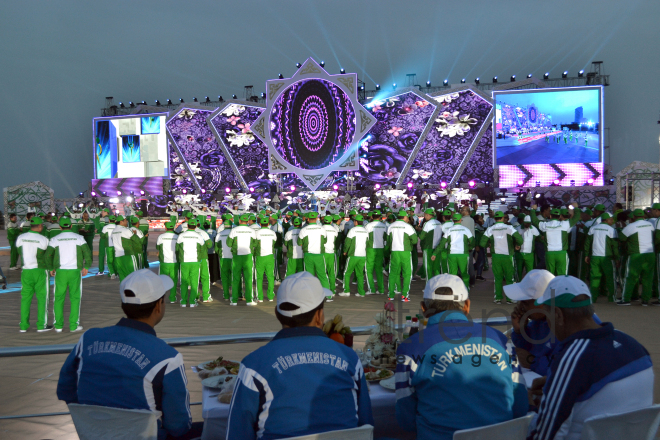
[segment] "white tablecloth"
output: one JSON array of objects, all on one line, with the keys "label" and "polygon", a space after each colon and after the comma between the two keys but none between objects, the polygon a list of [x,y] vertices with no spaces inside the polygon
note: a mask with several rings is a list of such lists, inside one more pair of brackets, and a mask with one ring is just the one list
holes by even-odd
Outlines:
[{"label": "white tablecloth", "polygon": [[[370,396],[372,404],[372,409],[375,425],[374,438],[385,437],[414,438],[414,434],[406,433],[399,428],[396,421],[395,408],[395,395],[394,391],[385,389],[377,384],[370,384]],[[204,426],[202,440],[222,439],[226,438],[227,423],[229,414],[229,405],[220,403],[216,397],[209,397],[218,394],[218,390],[203,387],[202,414],[204,421]]]}]

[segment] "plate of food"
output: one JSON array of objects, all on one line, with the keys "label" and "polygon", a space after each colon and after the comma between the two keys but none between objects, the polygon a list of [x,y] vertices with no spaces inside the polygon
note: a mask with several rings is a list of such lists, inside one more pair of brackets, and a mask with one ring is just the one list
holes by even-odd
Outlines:
[{"label": "plate of food", "polygon": [[387,379],[394,376],[394,372],[386,369],[377,369],[372,367],[365,369],[365,377],[367,381],[372,382],[378,382],[384,379]]},{"label": "plate of food", "polygon": [[226,374],[237,375],[240,367],[240,362],[228,360],[226,360],[221,356],[214,360],[201,363],[197,366],[200,378],[205,379],[209,377],[218,376]]},{"label": "plate of food", "polygon": [[209,388],[218,389],[222,389],[227,388],[227,384],[235,380],[237,376],[233,375],[226,374],[224,375],[214,376],[206,378],[207,379],[202,380],[202,385]]},{"label": "plate of food", "polygon": [[390,390],[395,391],[396,389],[395,377],[393,376],[387,379],[384,379],[380,381],[380,385],[384,388]]}]

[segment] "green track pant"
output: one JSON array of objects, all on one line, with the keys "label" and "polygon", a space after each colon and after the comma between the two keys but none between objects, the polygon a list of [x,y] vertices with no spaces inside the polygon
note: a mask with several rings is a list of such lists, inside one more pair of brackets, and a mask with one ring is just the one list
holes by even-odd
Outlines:
[{"label": "green track pant", "polygon": [[54,320],[53,324],[55,329],[62,329],[64,324],[64,304],[67,288],[69,291],[70,310],[69,321],[69,327],[72,332],[80,325],[80,307],[82,291],[82,278],[81,271],[77,269],[57,269],[55,274],[54,297]]},{"label": "green track pant", "polygon": [[287,276],[300,272],[304,271],[304,263],[302,258],[298,259],[292,258],[288,258],[287,261],[287,267],[286,276]]},{"label": "green track pant", "polygon": [[514,271],[513,256],[498,254],[492,254],[492,269],[494,277],[495,293],[495,300],[503,300],[503,282],[505,281],[507,285],[513,284]]},{"label": "green track pant", "polygon": [[361,296],[365,296],[364,281],[363,275],[365,272],[366,257],[348,256],[343,276],[343,289],[345,293],[350,293],[350,280],[353,273],[355,273],[357,284],[358,294]]},{"label": "green track pant", "polygon": [[523,272],[529,273],[534,267],[534,253],[529,253],[515,252],[514,259],[516,267],[517,282],[521,281],[523,277]]},{"label": "green track pant", "polygon": [[135,271],[139,270],[138,257],[131,255],[125,255],[123,256],[114,258],[114,265],[118,275],[121,282],[129,275]]},{"label": "green track pant", "polygon": [[209,259],[202,259],[200,262],[200,280],[202,291],[202,297],[203,301],[207,301],[211,295],[210,294],[210,280]]},{"label": "green track pant", "polygon": [[616,291],[614,281],[614,260],[609,257],[592,256],[590,259],[591,274],[590,287],[591,295],[594,302],[595,302],[600,294],[602,278],[605,277],[605,286],[607,290],[606,296],[609,302],[613,302],[616,295]]},{"label": "green track pant", "polygon": [[[181,286],[180,290],[181,298],[181,304],[193,304],[196,302],[198,295],[198,290],[200,275],[200,262],[186,262],[180,263],[181,277]],[[190,293],[189,289],[190,286]]]},{"label": "green track pant", "polygon": [[[383,270],[384,266],[384,250],[381,248],[368,248],[366,251],[366,273],[367,285],[370,292],[374,293],[378,292],[387,294],[387,290],[385,286]],[[376,281],[374,284],[374,272],[375,274]]]},{"label": "green track pant", "polygon": [[393,298],[400,281],[401,276],[403,279],[401,289],[402,296],[407,298],[409,295],[410,285],[412,277],[412,256],[410,251],[392,251],[390,255],[389,276],[389,297]]},{"label": "green track pant", "polygon": [[15,246],[16,242],[14,241],[10,243],[10,267],[16,267],[18,263],[19,255],[19,253],[17,247]]},{"label": "green track pant", "polygon": [[335,255],[334,253],[324,253],[323,255],[328,276],[329,288],[335,295],[336,292],[336,277],[337,267]]},{"label": "green track pant", "polygon": [[305,253],[303,258],[304,264],[304,270],[310,273],[318,278],[323,288],[329,289],[329,286],[324,256],[323,254],[319,254]]},{"label": "green track pant", "polygon": [[469,275],[468,268],[469,254],[448,254],[447,258],[448,262],[448,273],[454,275],[460,275],[469,291]]},{"label": "green track pant", "polygon": [[431,258],[433,254],[433,249],[423,249],[423,265],[427,281],[432,278],[437,275],[438,275],[437,270],[439,268],[439,264],[437,264],[437,261],[432,261]]},{"label": "green track pant", "polygon": [[253,276],[253,254],[248,254],[246,255],[234,255],[233,260],[232,271],[233,275],[232,280],[232,302],[237,303],[240,296],[241,288],[241,275],[243,275],[245,286],[245,298],[247,302],[252,302]]},{"label": "green track pant", "polygon": [[436,269],[439,274],[446,274],[450,273],[449,270],[449,260],[447,251],[442,251],[440,252],[440,256],[439,260],[437,257],[436,262],[438,265],[437,269]]},{"label": "green track pant", "polygon": [[281,281],[280,268],[283,263],[283,257],[282,248],[275,247],[274,250],[275,259],[274,270],[274,280],[277,281]]},{"label": "green track pant", "polygon": [[47,319],[49,291],[49,279],[48,272],[44,269],[23,269],[21,273],[21,315],[20,330],[28,330],[30,326],[30,309],[33,296],[36,295],[37,303],[37,329],[44,329],[47,324]]},{"label": "green track pant", "polygon": [[99,242],[98,265],[98,273],[103,273],[105,270],[106,252],[108,241],[107,239],[100,238]]},{"label": "green track pant", "polygon": [[147,246],[148,248],[148,239],[143,245],[143,247],[141,257],[142,268],[146,268],[147,269],[149,268],[148,255]]},{"label": "green track pant", "polygon": [[232,283],[233,275],[232,264],[233,258],[221,258],[220,263],[221,281],[223,289],[223,295],[225,299],[230,299],[230,290]]},{"label": "green track pant", "polygon": [[626,265],[625,274],[625,279],[623,289],[623,301],[630,301],[634,288],[641,276],[642,288],[642,300],[647,301],[651,298],[653,281],[654,267],[656,263],[656,255],[653,253],[646,253],[642,254],[637,254],[629,255]]},{"label": "green track pant", "polygon": [[108,246],[106,249],[106,256],[108,267],[108,274],[111,275],[115,274],[116,276],[117,272],[115,264],[115,250],[113,246]]},{"label": "green track pant", "polygon": [[94,235],[83,235],[83,237],[89,249],[93,260],[93,245]]},{"label": "green track pant", "polygon": [[275,256],[271,254],[272,255],[260,256],[255,256],[255,261],[256,283],[258,300],[262,302],[264,298],[263,293],[263,276],[266,275],[268,285],[267,292],[267,300],[274,300],[274,278]]},{"label": "green track pant", "polygon": [[569,259],[567,251],[546,251],[546,264],[547,270],[556,276],[561,275],[567,275],[568,271]]},{"label": "green track pant", "polygon": [[176,301],[177,288],[179,279],[179,263],[160,263],[159,268],[159,274],[169,276],[172,280],[174,284],[173,288],[169,291],[169,301],[172,302]]},{"label": "green track pant", "polygon": [[419,261],[418,254],[417,245],[413,245],[413,249],[411,251],[411,261],[413,266],[412,271],[413,276],[417,274],[417,270],[419,265]]}]

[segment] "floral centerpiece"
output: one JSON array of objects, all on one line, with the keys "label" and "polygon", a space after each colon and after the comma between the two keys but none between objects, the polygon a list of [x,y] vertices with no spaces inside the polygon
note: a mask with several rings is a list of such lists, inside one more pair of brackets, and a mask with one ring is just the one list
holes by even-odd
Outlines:
[{"label": "floral centerpiece", "polygon": [[375,315],[376,324],[365,344],[365,350],[370,349],[372,354],[371,364],[375,366],[394,366],[396,363],[396,345],[398,341],[395,330],[395,323],[394,312],[396,312],[393,302],[387,301],[384,305],[384,310]]}]

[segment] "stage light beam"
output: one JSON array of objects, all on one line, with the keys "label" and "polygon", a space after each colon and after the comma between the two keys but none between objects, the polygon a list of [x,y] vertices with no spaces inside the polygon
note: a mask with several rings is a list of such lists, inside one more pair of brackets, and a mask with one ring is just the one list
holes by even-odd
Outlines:
[{"label": "stage light beam", "polygon": [[340,69],[340,74],[345,74],[345,69],[343,68]]},{"label": "stage light beam", "polygon": [[448,80],[446,79],[443,81],[443,85],[446,86],[448,85]]},{"label": "stage light beam", "polygon": [[376,90],[380,90],[380,85],[378,84],[375,85],[376,89]]},{"label": "stage light beam", "polygon": [[325,64],[325,61],[322,61],[319,63],[320,67],[324,68]]},{"label": "stage light beam", "polygon": [[578,73],[578,77],[580,77],[580,78],[584,76],[584,70],[580,70]]}]

